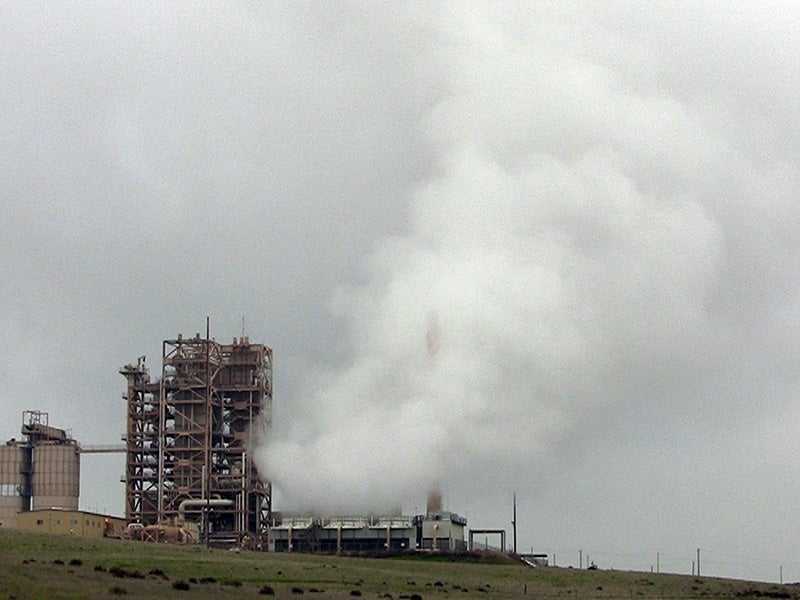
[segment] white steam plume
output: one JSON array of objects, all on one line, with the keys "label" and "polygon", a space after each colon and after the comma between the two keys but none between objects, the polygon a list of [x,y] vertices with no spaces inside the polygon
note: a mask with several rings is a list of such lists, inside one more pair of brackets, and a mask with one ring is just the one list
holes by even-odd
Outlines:
[{"label": "white steam plume", "polygon": [[[351,362],[303,400],[289,429],[278,433],[261,455],[262,467],[281,492],[287,508],[345,511],[386,508],[421,497],[430,481],[439,480],[451,494],[464,496],[472,486],[509,489],[541,470],[568,430],[597,407],[671,395],[664,390],[714,371],[726,358],[730,332],[727,315],[715,316],[731,276],[725,241],[751,236],[745,219],[719,210],[719,189],[752,179],[767,182],[781,173],[746,161],[702,107],[685,106],[655,88],[642,94],[636,56],[640,41],[613,39],[623,47],[611,58],[589,57],[581,46],[549,46],[554,31],[545,23],[522,32],[472,13],[451,28],[463,32],[447,61],[453,93],[425,118],[438,154],[435,173],[412,198],[409,234],[385,240],[371,258],[369,283],[342,291],[336,302],[337,315],[349,323]],[[776,214],[792,206],[791,186],[773,201]],[[726,166],[707,168],[719,154],[728,157]]]},{"label": "white steam plume", "polygon": [[619,398],[634,381],[670,355],[680,361],[678,350],[703,353],[705,282],[712,280],[719,249],[715,226],[703,209],[688,199],[662,201],[640,196],[615,168],[613,157],[598,155],[568,165],[534,156],[516,174],[506,171],[471,147],[450,154],[443,176],[420,193],[414,202],[414,234],[388,241],[372,259],[372,283],[340,299],[339,312],[351,322],[354,362],[311,397],[312,412],[266,450],[267,470],[292,505],[334,510],[375,509],[409,501],[409,492],[421,494],[429,481],[442,480],[447,489],[463,488],[466,482],[485,479],[487,469],[495,482],[518,474],[518,468],[539,463],[542,455],[588,404]]}]

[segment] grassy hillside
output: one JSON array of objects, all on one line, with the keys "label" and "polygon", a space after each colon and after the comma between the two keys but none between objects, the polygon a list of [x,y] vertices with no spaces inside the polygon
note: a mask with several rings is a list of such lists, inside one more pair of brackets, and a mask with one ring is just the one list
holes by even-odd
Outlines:
[{"label": "grassy hillside", "polygon": [[420,556],[388,559],[236,552],[112,540],[89,540],[6,531],[0,531],[0,600],[134,598],[238,599],[243,598],[294,598],[310,596],[317,600],[354,597],[395,599],[468,598],[496,599],[517,598],[644,598],[800,598],[799,586],[756,583],[715,578],[626,572],[586,571],[557,568],[532,569],[521,564],[494,560],[475,562],[449,562]]}]

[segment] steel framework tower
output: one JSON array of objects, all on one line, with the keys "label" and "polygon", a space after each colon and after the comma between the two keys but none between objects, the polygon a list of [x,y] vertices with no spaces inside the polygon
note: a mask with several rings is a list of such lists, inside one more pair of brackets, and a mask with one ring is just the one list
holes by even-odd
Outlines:
[{"label": "steel framework tower", "polygon": [[272,399],[272,350],[261,344],[251,344],[248,338],[234,339],[231,345],[198,336],[165,340],[162,347],[162,375],[159,381],[151,381],[143,357],[119,370],[127,379],[126,477],[126,519],[147,524],[190,521],[198,523],[203,540],[211,544],[265,546],[272,500],[270,483],[261,478],[251,458],[252,452],[271,425]]}]

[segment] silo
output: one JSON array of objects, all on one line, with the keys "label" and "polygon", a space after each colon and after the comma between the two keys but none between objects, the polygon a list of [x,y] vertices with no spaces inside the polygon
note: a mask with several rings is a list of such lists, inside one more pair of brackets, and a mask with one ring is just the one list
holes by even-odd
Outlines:
[{"label": "silo", "polygon": [[30,449],[15,443],[11,443],[0,447],[0,527],[16,527],[17,519],[17,513],[27,509],[26,503],[28,502],[26,476],[27,465],[26,454]]},{"label": "silo", "polygon": [[80,456],[78,446],[74,444],[40,444],[33,447],[33,471],[32,482],[33,510],[56,507],[71,510],[78,510],[80,472]]}]

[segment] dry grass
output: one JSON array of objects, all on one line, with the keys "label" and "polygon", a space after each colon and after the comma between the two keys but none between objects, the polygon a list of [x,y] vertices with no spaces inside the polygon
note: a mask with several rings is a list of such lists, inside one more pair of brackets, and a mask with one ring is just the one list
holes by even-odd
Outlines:
[{"label": "dry grass", "polygon": [[232,552],[195,547],[184,547],[109,540],[83,540],[67,537],[34,535],[0,530],[0,599],[95,599],[115,597],[148,598],[234,599],[263,597],[286,598],[310,597],[317,600],[350,598],[419,599],[481,598],[488,600],[515,598],[558,599],[674,598],[693,599],[732,598],[800,598],[800,587],[702,577],[626,572],[588,571],[555,568],[531,569],[520,564],[493,560],[448,562],[423,558],[368,558]]}]

